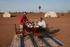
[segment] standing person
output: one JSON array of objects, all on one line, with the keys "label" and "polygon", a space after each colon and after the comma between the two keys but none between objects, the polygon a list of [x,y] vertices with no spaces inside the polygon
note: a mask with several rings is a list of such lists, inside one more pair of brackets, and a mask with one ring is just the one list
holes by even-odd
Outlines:
[{"label": "standing person", "polygon": [[20,39],[20,43],[21,45],[19,46],[24,47],[25,47],[24,38],[25,26],[25,24],[27,20],[26,13],[24,13],[24,15],[20,17],[19,22],[19,29],[20,35],[19,33]]}]

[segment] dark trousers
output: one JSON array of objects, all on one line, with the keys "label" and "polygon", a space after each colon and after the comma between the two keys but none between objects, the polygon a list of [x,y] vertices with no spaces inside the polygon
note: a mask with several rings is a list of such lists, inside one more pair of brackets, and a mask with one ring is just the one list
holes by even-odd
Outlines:
[{"label": "dark trousers", "polygon": [[39,28],[39,32],[44,36],[45,36],[47,32],[46,28],[40,27]]}]

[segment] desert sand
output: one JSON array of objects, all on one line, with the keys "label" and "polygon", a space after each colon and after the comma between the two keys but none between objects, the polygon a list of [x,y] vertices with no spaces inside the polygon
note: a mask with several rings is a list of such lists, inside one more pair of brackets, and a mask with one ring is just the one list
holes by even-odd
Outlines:
[{"label": "desert sand", "polygon": [[[46,22],[47,23],[49,28],[53,28],[54,29],[59,28],[60,30],[61,31],[55,34],[57,38],[58,38],[62,41],[64,42],[64,46],[58,46],[61,47],[70,47],[70,14],[64,14],[64,16],[60,16],[59,18],[45,18]],[[15,30],[16,32],[15,28],[15,24],[18,25],[19,21],[19,17],[21,16],[18,16],[23,14],[18,14],[20,15],[16,14],[17,15],[14,14],[12,15],[15,15],[15,17],[7,18],[0,17],[0,47],[10,47],[10,45],[15,34]],[[28,14],[27,13],[27,18],[30,20],[36,19],[40,19],[38,18],[42,16],[42,18],[44,14],[40,13],[36,14],[32,13]]]}]

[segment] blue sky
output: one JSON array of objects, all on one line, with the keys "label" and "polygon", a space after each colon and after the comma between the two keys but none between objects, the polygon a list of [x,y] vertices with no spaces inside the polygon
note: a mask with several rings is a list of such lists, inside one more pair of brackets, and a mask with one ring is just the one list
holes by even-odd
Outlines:
[{"label": "blue sky", "polygon": [[0,0],[0,11],[36,11],[34,12],[39,11],[38,8],[39,4],[40,5],[42,6],[41,11],[45,11],[45,12],[50,10],[53,11],[65,11],[70,10],[70,0]]}]

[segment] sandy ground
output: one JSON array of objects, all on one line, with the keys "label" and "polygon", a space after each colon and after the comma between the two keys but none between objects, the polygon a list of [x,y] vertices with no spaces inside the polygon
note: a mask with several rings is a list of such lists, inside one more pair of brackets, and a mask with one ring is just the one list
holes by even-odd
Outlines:
[{"label": "sandy ground", "polygon": [[[55,28],[53,29],[57,28],[61,29],[59,30],[61,31],[55,34],[56,36],[57,37],[62,41],[64,42],[64,46],[58,46],[61,47],[70,47],[70,14],[68,14],[63,16],[62,16],[58,18],[45,18],[46,22],[48,23],[48,27],[51,28]],[[8,18],[0,18],[0,47],[9,47],[13,38],[13,37],[15,34],[15,24],[17,24],[18,26],[19,16],[16,17]],[[28,16],[28,18],[33,20],[34,19],[39,19],[40,16],[44,14],[28,14],[27,18]],[[35,15],[35,16],[34,17],[34,15]]]}]

